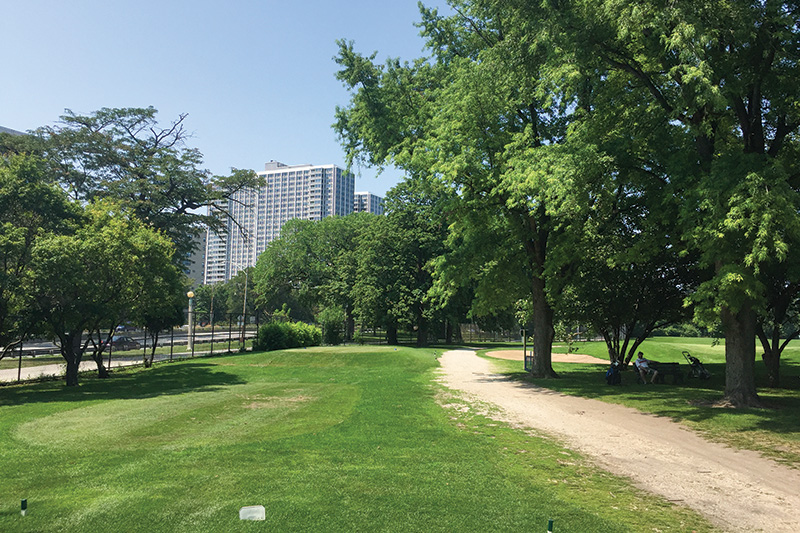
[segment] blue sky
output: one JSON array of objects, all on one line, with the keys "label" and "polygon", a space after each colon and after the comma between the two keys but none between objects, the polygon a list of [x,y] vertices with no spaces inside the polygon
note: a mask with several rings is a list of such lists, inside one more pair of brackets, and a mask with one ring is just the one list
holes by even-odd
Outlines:
[{"label": "blue sky", "polygon": [[[194,134],[189,144],[204,153],[206,167],[217,175],[229,172],[230,167],[260,169],[271,158],[287,164],[344,164],[344,154],[331,127],[335,106],[347,104],[348,94],[335,76],[336,39],[355,40],[356,49],[365,54],[377,51],[379,62],[393,56],[408,60],[424,55],[423,43],[414,24],[420,19],[416,0],[369,1],[355,0],[340,2],[317,0],[272,1],[148,0],[26,0],[6,3],[0,20],[0,34],[6,50],[0,70],[0,125],[23,131],[57,122],[66,108],[85,114],[104,107],[156,107],[162,124],[188,112],[186,126]],[[389,169],[378,179],[372,169],[356,169],[356,190],[367,190],[382,195],[401,178],[399,171]],[[444,8],[445,0],[429,0],[425,5]]]}]

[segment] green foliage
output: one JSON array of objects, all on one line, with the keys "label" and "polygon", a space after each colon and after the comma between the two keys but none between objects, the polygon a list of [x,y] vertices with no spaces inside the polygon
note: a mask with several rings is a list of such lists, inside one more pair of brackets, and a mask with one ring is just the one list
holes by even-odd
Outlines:
[{"label": "green foliage", "polygon": [[[230,292],[233,288],[233,284],[230,281],[226,283],[219,283],[207,285],[201,285],[193,289],[195,294],[195,310],[202,321],[207,316],[210,323],[212,321],[211,316],[213,312],[213,323],[219,323],[226,322],[230,314],[235,312],[234,308],[229,307],[228,303],[230,299]],[[241,312],[241,305],[238,311]]]},{"label": "green foliage", "polygon": [[271,243],[259,257],[252,277],[262,306],[272,308],[287,304],[294,310],[295,316],[309,319],[314,310],[328,306],[337,306],[344,310],[351,331],[354,307],[352,289],[355,282],[357,258],[360,251],[357,243],[361,235],[376,217],[367,213],[357,213],[343,217],[327,217],[319,221],[294,219],[286,223],[281,230],[281,237]]},{"label": "green foliage", "polygon": [[429,324],[434,319],[462,318],[464,311],[459,312],[452,290],[437,291],[434,285],[433,266],[444,252],[452,202],[456,196],[445,186],[437,181],[409,178],[400,183],[388,192],[385,202],[386,215],[373,221],[358,241],[357,271],[353,289],[356,313],[364,324],[371,326],[396,327],[400,325],[416,329],[418,346],[426,344]]},{"label": "green foliage", "polygon": [[[36,241],[31,252],[31,265],[23,285],[32,295],[34,311],[41,319],[48,333],[58,340],[62,355],[67,363],[67,385],[77,385],[78,367],[85,351],[90,351],[102,375],[103,370],[99,347],[104,339],[100,336],[103,329],[110,337],[116,325],[132,315],[143,319],[166,319],[172,317],[177,305],[175,289],[181,287],[179,275],[172,261],[174,247],[167,237],[151,229],[133,215],[113,203],[99,202],[86,207],[86,223],[70,235],[46,235]],[[84,330],[95,334],[84,338]]]},{"label": "green foliage", "polygon": [[344,339],[345,327],[345,315],[343,309],[336,307],[328,307],[321,311],[317,317],[317,322],[321,325],[323,333],[323,342],[328,345],[337,345],[342,343]]},{"label": "green foliage", "polygon": [[32,265],[32,250],[37,240],[48,235],[71,233],[80,221],[80,209],[69,203],[64,192],[51,182],[46,162],[36,156],[0,154],[0,359],[39,326],[39,317],[32,313],[32,294],[26,288],[24,280]]},{"label": "green foliage", "polygon": [[219,229],[225,225],[219,217],[203,214],[200,208],[213,206],[217,213],[226,213],[228,199],[238,190],[260,184],[260,179],[251,171],[232,169],[231,176],[212,176],[202,166],[202,156],[198,150],[185,146],[189,136],[184,124],[187,115],[183,114],[166,126],[158,125],[156,108],[104,108],[88,115],[79,115],[67,109],[60,126],[43,128],[36,133],[41,137],[44,151],[54,170],[55,178],[77,199],[89,201],[109,198],[124,205],[154,229],[168,236],[176,245],[176,263],[192,252],[193,237],[208,226]]},{"label": "green foliage", "polygon": [[[608,138],[607,132],[640,150],[626,152],[640,155],[627,161],[638,173],[655,175],[681,202],[674,230],[714,273],[692,299],[698,315],[707,325],[722,318],[726,337],[740,341],[728,343],[728,393],[733,404],[747,405],[757,403],[749,362],[754,359],[754,333],[758,310],[765,307],[764,286],[776,286],[768,278],[771,264],[784,262],[798,242],[800,194],[797,163],[800,89],[795,80],[800,39],[793,2],[738,4],[719,2],[675,3],[666,8],[659,3],[586,2],[553,6],[553,19],[563,21],[561,34],[566,49],[572,49],[579,65],[598,73],[592,84],[590,124],[601,117],[593,131]],[[798,280],[786,277],[777,284],[791,291]],[[648,119],[647,129],[640,116]]]},{"label": "green foliage", "polygon": [[273,320],[261,326],[258,331],[257,338],[254,344],[254,350],[265,351],[314,346],[321,344],[322,338],[322,331],[318,327],[301,322],[293,322],[282,320]]},{"label": "green foliage", "polygon": [[[374,64],[374,56],[357,55],[352,43],[340,42],[338,77],[352,93],[349,107],[337,110],[336,127],[350,160],[381,166],[393,162],[412,176],[441,179],[455,187],[467,215],[453,220],[451,239],[454,254],[436,263],[440,282],[449,288],[466,270],[475,276],[477,304],[502,308],[523,297],[533,302],[536,360],[548,363],[553,319],[561,310],[558,295],[609,303],[597,313],[610,329],[631,328],[631,310],[647,306],[630,295],[649,286],[636,280],[668,280],[682,290],[666,293],[667,283],[648,299],[670,302],[662,308],[651,304],[646,318],[634,317],[645,333],[655,323],[681,320],[679,301],[698,286],[690,301],[705,324],[722,320],[727,337],[743,341],[728,343],[730,400],[743,406],[757,402],[747,361],[752,361],[756,318],[771,321],[771,331],[785,321],[782,302],[799,293],[795,269],[774,268],[787,262],[800,242],[799,87],[796,81],[799,35],[794,2],[739,4],[720,2],[647,2],[591,1],[535,3],[459,0],[451,17],[423,8],[421,28],[432,56],[427,62]],[[664,272],[685,259],[702,268],[685,284]],[[592,285],[611,277],[607,292],[617,299],[603,298]],[[535,373],[553,375],[546,365]]]}]

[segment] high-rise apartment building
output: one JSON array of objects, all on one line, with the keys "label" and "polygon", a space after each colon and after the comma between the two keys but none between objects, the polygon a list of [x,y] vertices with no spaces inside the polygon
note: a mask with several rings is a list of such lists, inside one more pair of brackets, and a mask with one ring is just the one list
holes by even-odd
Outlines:
[{"label": "high-rise apartment building", "polygon": [[282,226],[290,219],[320,220],[326,216],[347,215],[353,211],[355,177],[335,165],[302,165],[290,166],[274,161],[265,164],[265,170],[257,173],[266,179],[262,188],[239,191],[228,205],[228,231],[225,236],[209,232],[206,249],[205,283],[210,284],[229,280],[239,271],[255,264],[257,257],[271,241],[279,237]]},{"label": "high-rise apartment building", "polygon": [[192,288],[203,284],[205,277],[204,267],[205,263],[205,255],[207,248],[206,241],[207,237],[207,233],[201,233],[193,238],[193,250],[191,254],[185,258],[183,262],[184,271],[192,281]]},{"label": "high-rise apartment building", "polygon": [[384,211],[383,202],[383,198],[369,192],[354,192],[354,199],[353,212],[369,212],[378,215],[382,215]]}]

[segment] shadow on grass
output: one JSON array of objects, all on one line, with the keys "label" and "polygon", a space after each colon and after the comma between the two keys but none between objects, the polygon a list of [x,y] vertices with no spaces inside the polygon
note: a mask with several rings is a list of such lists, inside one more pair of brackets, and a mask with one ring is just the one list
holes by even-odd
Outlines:
[{"label": "shadow on grass", "polygon": [[[796,416],[800,408],[800,396],[795,388],[775,389],[760,388],[758,392],[764,407],[747,409],[731,409],[713,406],[723,398],[725,386],[725,364],[710,364],[704,365],[713,375],[708,381],[687,377],[688,364],[684,370],[685,375],[683,384],[672,384],[672,377],[666,377],[666,384],[639,384],[632,370],[622,371],[622,385],[610,386],[605,381],[606,365],[572,364],[555,364],[559,379],[532,378],[527,372],[511,372],[503,375],[518,382],[522,386],[536,386],[558,393],[619,403],[650,413],[679,421],[683,420],[700,423],[715,420],[738,431],[765,431],[789,434],[800,432],[800,419]],[[786,368],[786,380],[792,380],[797,367]],[[757,384],[767,383],[762,371],[757,371]]]},{"label": "shadow on grass", "polygon": [[183,393],[191,391],[209,391],[228,386],[247,383],[239,376],[222,371],[216,365],[198,361],[179,364],[162,365],[143,371],[115,371],[109,379],[100,379],[95,376],[82,375],[80,385],[76,387],[66,387],[62,381],[56,381],[0,388],[0,406],[7,406],[23,404],[106,399],[122,399],[145,398]]}]

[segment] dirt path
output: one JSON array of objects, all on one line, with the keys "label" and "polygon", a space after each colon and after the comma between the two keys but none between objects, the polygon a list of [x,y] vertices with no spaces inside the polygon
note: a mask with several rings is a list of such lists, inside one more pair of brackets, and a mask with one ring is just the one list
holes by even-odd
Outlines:
[{"label": "dirt path", "polygon": [[590,456],[603,468],[632,479],[637,486],[677,503],[693,508],[724,530],[734,532],[745,531],[800,532],[800,472],[763,458],[755,452],[739,451],[704,440],[696,434],[665,418],[642,414],[635,410],[594,400],[566,396],[528,384],[508,380],[492,371],[491,363],[468,350],[445,352],[440,359],[443,383],[452,389],[463,391],[468,398],[493,404],[501,408],[503,420],[518,426],[536,428],[559,438],[568,446]]}]

